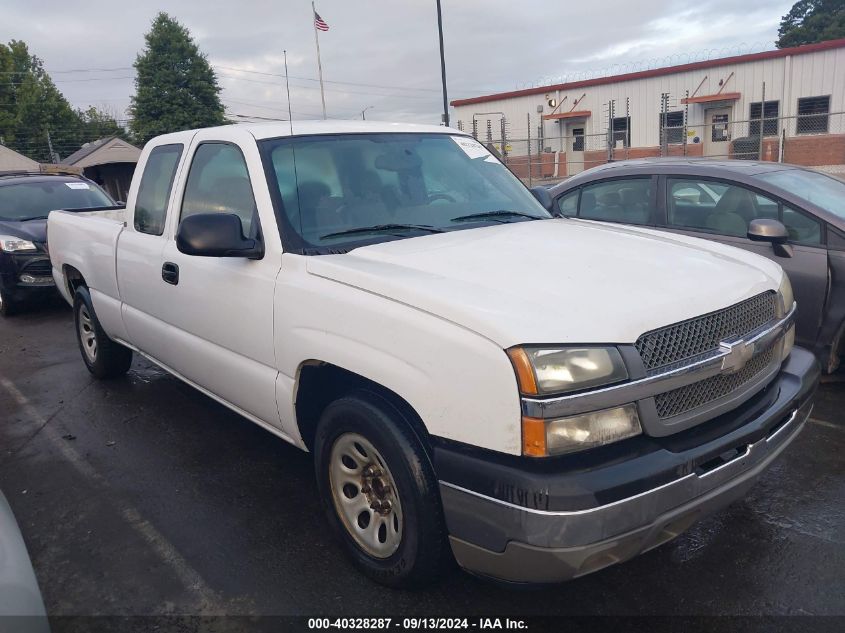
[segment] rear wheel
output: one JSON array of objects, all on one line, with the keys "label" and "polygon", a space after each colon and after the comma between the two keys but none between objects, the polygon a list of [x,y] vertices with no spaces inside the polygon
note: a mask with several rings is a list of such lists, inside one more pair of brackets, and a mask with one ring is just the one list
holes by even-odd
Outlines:
[{"label": "rear wheel", "polygon": [[84,287],[78,287],[75,293],[74,302],[74,312],[77,338],[81,354],[87,368],[96,377],[102,379],[112,378],[125,374],[131,366],[133,356],[131,350],[109,339],[98,322],[88,289]]},{"label": "rear wheel", "polygon": [[326,514],[351,559],[363,573],[380,583],[395,587],[411,587],[423,585],[437,578],[450,557],[437,482],[427,455],[403,414],[381,397],[371,392],[361,391],[336,400],[325,409],[317,428],[314,450],[318,485]]}]

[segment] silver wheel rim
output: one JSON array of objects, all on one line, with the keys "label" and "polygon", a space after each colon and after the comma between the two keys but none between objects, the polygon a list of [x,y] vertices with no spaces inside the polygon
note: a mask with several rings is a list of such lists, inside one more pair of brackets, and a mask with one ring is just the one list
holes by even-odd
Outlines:
[{"label": "silver wheel rim", "polygon": [[395,481],[383,457],[367,439],[356,433],[345,433],[336,439],[331,451],[330,466],[330,484],[335,508],[347,531],[366,553],[376,558],[387,558],[397,550],[401,542],[403,527],[402,509]]},{"label": "silver wheel rim", "polygon": [[97,349],[97,340],[96,335],[90,314],[86,305],[80,305],[78,325],[79,335],[83,351],[87,359],[92,363],[96,361]]}]

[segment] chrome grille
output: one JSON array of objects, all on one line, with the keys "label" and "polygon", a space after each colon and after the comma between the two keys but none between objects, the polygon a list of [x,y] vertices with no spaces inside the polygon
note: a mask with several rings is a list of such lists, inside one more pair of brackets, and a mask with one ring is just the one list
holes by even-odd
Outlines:
[{"label": "chrome grille", "polygon": [[763,293],[725,309],[645,333],[636,341],[635,346],[640,354],[646,370],[651,371],[671,364],[690,359],[719,347],[719,342],[731,337],[745,335],[775,318],[776,293],[770,291]]},{"label": "chrome grille", "polygon": [[725,396],[752,380],[765,370],[774,359],[774,355],[778,345],[770,347],[748,361],[744,368],[736,373],[725,375],[717,375],[701,381],[655,396],[655,402],[659,418],[665,419],[694,409]]}]

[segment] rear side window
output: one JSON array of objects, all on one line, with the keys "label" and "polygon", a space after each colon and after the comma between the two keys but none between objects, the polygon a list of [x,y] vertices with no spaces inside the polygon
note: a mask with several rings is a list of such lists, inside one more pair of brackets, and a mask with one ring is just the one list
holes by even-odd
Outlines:
[{"label": "rear side window", "polygon": [[134,224],[136,231],[153,235],[159,235],[163,233],[167,207],[176,171],[183,148],[183,144],[172,144],[155,147],[151,152],[146,164],[139,188],[135,205]]},{"label": "rear side window", "polygon": [[244,236],[251,236],[253,220],[257,210],[245,160],[241,152],[236,146],[226,143],[202,143],[195,152],[188,177],[182,205],[181,219],[199,213],[222,213],[235,214],[240,218]]}]

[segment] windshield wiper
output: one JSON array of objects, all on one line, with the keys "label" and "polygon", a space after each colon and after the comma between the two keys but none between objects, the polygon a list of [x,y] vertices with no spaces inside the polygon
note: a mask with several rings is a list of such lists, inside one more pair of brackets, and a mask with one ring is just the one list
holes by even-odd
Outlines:
[{"label": "windshield wiper", "polygon": [[401,230],[418,230],[427,231],[433,233],[441,233],[445,230],[429,225],[389,223],[391,224],[383,224],[353,228],[323,235],[318,238],[322,240],[336,237],[361,233],[387,232]]},{"label": "windshield wiper", "polygon": [[522,217],[534,219],[545,219],[541,216],[538,216],[518,211],[502,210],[497,210],[493,211],[483,212],[460,216],[451,219],[452,222],[468,221],[473,220],[493,219],[506,224],[507,220],[497,220],[494,218],[518,217]]},{"label": "windshield wiper", "polygon": [[47,219],[48,216],[34,216],[32,217],[23,218],[16,220],[19,221],[24,222],[34,220],[42,220]]}]

